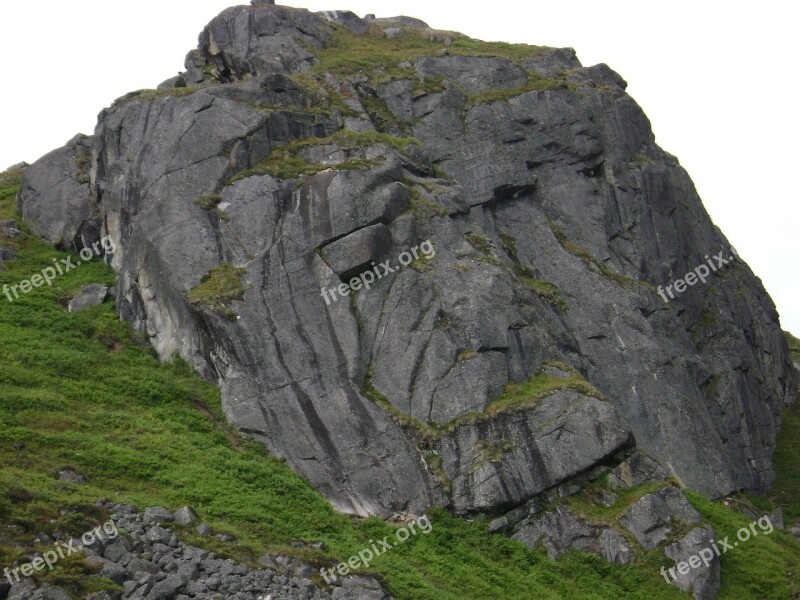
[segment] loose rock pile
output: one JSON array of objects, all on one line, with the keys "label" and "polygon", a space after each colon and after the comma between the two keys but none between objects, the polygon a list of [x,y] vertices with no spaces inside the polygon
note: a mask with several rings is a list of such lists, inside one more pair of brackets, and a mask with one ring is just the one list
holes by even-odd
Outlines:
[{"label": "loose rock pile", "polygon": [[[336,587],[322,589],[309,578],[316,568],[295,558],[265,554],[260,560],[264,568],[255,570],[235,561],[218,558],[211,552],[181,542],[176,533],[163,525],[174,522],[183,525],[197,524],[197,514],[188,506],[172,512],[160,507],[149,507],[142,514],[131,505],[117,505],[99,501],[102,506],[111,511],[111,517],[120,532],[119,537],[99,541],[84,550],[89,564],[97,566],[100,575],[123,587],[123,593],[100,592],[90,596],[89,600],[143,599],[148,600],[310,600],[340,599],[357,600],[389,600],[390,596],[374,578],[355,576],[342,578]],[[16,600],[69,600],[73,597],[62,589],[44,585],[39,588],[28,578],[12,586],[6,597],[0,587],[0,597]],[[212,533],[208,525],[200,524],[197,531],[205,535]]]}]

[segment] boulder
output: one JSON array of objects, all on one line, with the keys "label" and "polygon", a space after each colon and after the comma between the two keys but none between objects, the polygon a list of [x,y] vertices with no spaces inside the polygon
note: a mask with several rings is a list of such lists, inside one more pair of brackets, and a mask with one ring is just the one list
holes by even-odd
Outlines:
[{"label": "boulder", "polygon": [[71,469],[62,469],[58,471],[57,476],[59,481],[76,484],[82,484],[86,482],[84,476]]},{"label": "boulder", "polygon": [[168,510],[159,506],[147,507],[144,512],[143,517],[144,523],[149,525],[163,523],[169,523],[174,521],[175,519],[172,513]]},{"label": "boulder", "polygon": [[17,200],[17,210],[35,235],[62,249],[72,249],[81,227],[92,215],[93,210],[89,189],[93,142],[92,138],[82,135],[78,135],[61,148],[46,155],[24,171]]},{"label": "boulder", "polygon": [[87,564],[98,569],[98,573],[100,576],[110,580],[117,584],[122,585],[125,581],[129,579],[130,575],[127,570],[118,564],[110,560],[97,556],[89,556],[85,558]]},{"label": "boulder", "polygon": [[651,550],[666,540],[674,527],[676,519],[684,523],[697,523],[701,521],[701,516],[691,505],[688,500],[682,492],[671,486],[667,486],[661,490],[644,496],[632,506],[620,519],[620,523],[632,534],[645,550]]},{"label": "boulder", "polygon": [[200,36],[200,52],[206,64],[210,65],[228,81],[245,79],[251,76],[269,73],[289,74],[303,72],[317,62],[312,50],[320,48],[331,40],[331,26],[322,18],[306,10],[274,5],[270,2],[260,2],[249,6],[235,6],[227,9],[209,23]]},{"label": "boulder", "polygon": [[147,600],[172,600],[175,596],[175,595],[185,584],[182,578],[176,575],[169,575],[164,579],[154,584],[146,597]]},{"label": "boulder", "polygon": [[712,542],[716,541],[716,535],[710,527],[697,527],[665,549],[665,555],[676,563],[676,568],[668,572],[668,580],[682,590],[691,592],[695,600],[715,600],[720,586],[720,561],[713,549]]},{"label": "boulder", "polygon": [[108,287],[101,284],[91,284],[82,286],[81,290],[69,303],[68,308],[69,312],[80,312],[99,305],[104,302],[108,295]]},{"label": "boulder", "polygon": [[192,525],[198,523],[199,517],[193,508],[185,506],[180,508],[173,513],[174,521],[182,525]]}]

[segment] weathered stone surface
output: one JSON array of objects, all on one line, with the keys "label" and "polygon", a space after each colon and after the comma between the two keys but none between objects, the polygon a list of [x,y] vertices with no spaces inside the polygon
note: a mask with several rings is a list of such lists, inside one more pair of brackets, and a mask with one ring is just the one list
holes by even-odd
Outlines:
[{"label": "weathered stone surface", "polygon": [[664,468],[651,458],[644,454],[637,452],[614,468],[609,475],[608,482],[611,488],[632,488],[647,483],[657,482],[667,478],[668,474]]},{"label": "weathered stone surface", "polygon": [[524,71],[505,58],[489,57],[446,56],[448,57],[427,57],[419,59],[415,66],[418,75],[424,81],[446,76],[468,94],[474,94],[491,90],[514,88],[523,84],[527,80]]},{"label": "weathered stone surface", "polygon": [[121,566],[110,560],[96,556],[87,556],[86,562],[97,569],[99,575],[120,585],[124,583],[128,578],[128,572]]},{"label": "weathered stone surface", "polygon": [[551,560],[555,560],[562,554],[570,550],[578,550],[596,554],[615,564],[627,564],[633,559],[633,552],[623,536],[609,528],[589,525],[562,506],[520,524],[512,538],[534,548],[541,542]]},{"label": "weathered stone surface", "polygon": [[163,507],[155,506],[157,507],[146,507],[143,517],[144,522],[149,525],[161,523],[169,523],[175,520],[173,515],[170,511]]},{"label": "weathered stone surface", "polygon": [[30,596],[30,600],[71,600],[71,596],[59,588],[45,585]]},{"label": "weathered stone surface", "polygon": [[355,276],[362,271],[373,268],[372,263],[376,265],[384,259],[391,246],[391,232],[385,225],[378,223],[358,230],[323,247],[322,251],[334,271],[345,281],[351,276]]},{"label": "weathered stone surface", "polygon": [[335,11],[323,11],[314,13],[327,21],[332,22],[345,27],[354,33],[361,35],[367,32],[368,24],[366,20],[360,18],[350,11],[333,10]]},{"label": "weathered stone surface", "polygon": [[620,523],[632,533],[645,550],[651,550],[666,540],[673,528],[675,519],[685,523],[697,523],[701,521],[701,516],[690,504],[683,493],[670,485],[659,491],[645,496],[635,503],[620,519]]},{"label": "weathered stone surface", "polygon": [[[317,110],[315,95],[287,77],[315,64],[314,52],[332,40],[328,18],[285,6],[258,5],[229,8],[211,22],[186,60],[185,85],[206,85],[190,94],[131,95],[103,112],[93,138],[76,140],[25,170],[19,205],[34,233],[65,247],[103,233],[119,247],[110,260],[119,277],[114,292],[122,317],[148,336],[161,358],[179,353],[205,377],[220,385],[226,418],[288,462],[344,512],[387,515],[449,504],[464,512],[518,503],[593,467],[634,438],[637,446],[688,486],[710,496],[769,486],[780,409],[796,395],[797,381],[773,305],[760,283],[741,260],[715,275],[713,285],[692,287],[669,305],[656,292],[729,245],[705,212],[686,172],[654,142],[648,119],[624,91],[625,81],[605,65],[582,69],[571,50],[546,50],[517,66],[502,58],[426,57],[404,63],[405,74],[444,79],[443,91],[416,93],[413,81],[390,81],[373,89],[366,75],[319,77],[326,87],[339,93],[347,112]],[[319,255],[322,248],[378,223],[391,234],[386,244],[358,249],[358,262],[382,247],[390,258],[427,239],[436,247],[436,258],[389,274],[351,302],[325,303],[319,292],[341,281]],[[343,156],[336,149],[307,148],[303,156],[329,168],[296,181],[256,175],[230,182],[288,142],[329,136],[342,127],[416,137],[423,146],[402,153],[371,143],[355,151],[366,160],[360,169],[337,168]],[[521,383],[540,373],[545,361],[565,362],[607,397],[607,402],[563,390],[513,412],[487,411],[509,382]],[[235,318],[189,307],[185,293],[223,261],[243,269],[244,298],[229,307]],[[512,95],[525,70],[561,80],[547,89]],[[371,20],[381,28],[426,28],[412,19]],[[502,89],[510,97],[482,105],[473,94]],[[438,451],[444,473],[434,471],[424,456]],[[77,168],[89,150],[87,181],[80,184]],[[550,430],[541,415],[560,406]],[[197,203],[212,194],[220,198],[211,209]]]},{"label": "weathered stone surface", "polygon": [[623,448],[630,440],[629,433],[610,404],[574,391],[561,391],[542,399],[533,409],[498,415],[484,420],[470,420],[442,438],[435,446],[441,457],[445,474],[452,482],[453,509],[460,512],[516,504],[582,472]]},{"label": "weathered stone surface", "polygon": [[194,509],[188,506],[185,506],[180,508],[173,513],[173,517],[176,522],[182,525],[192,525],[197,523],[199,518]]},{"label": "weathered stone surface", "polygon": [[17,209],[34,234],[63,249],[72,249],[80,228],[92,215],[89,187],[92,145],[91,139],[79,134],[62,148],[51,152],[26,169],[17,200]]},{"label": "weathered stone surface", "polygon": [[182,88],[186,87],[186,78],[182,75],[177,75],[166,80],[157,86],[157,90],[166,90],[173,89]]},{"label": "weathered stone surface", "polygon": [[491,521],[488,526],[488,533],[495,533],[504,529],[509,525],[509,521],[507,517],[501,517]]},{"label": "weathered stone surface", "polygon": [[101,284],[89,284],[82,287],[80,292],[69,302],[68,308],[69,312],[79,312],[102,304],[108,295],[108,287]]},{"label": "weathered stone surface", "polygon": [[[716,533],[709,527],[699,527],[693,529],[687,534],[665,549],[666,556],[679,564],[685,561],[690,567],[688,573],[682,574],[676,569],[668,574],[672,583],[684,591],[691,591],[695,600],[713,600],[717,595],[720,585],[720,561],[713,549],[712,542],[716,540]],[[705,551],[702,556],[698,556],[701,552]],[[677,576],[672,579],[672,574]]]},{"label": "weathered stone surface", "polygon": [[577,58],[575,50],[571,48],[549,48],[543,50],[542,54],[533,59],[522,61],[521,65],[528,71],[539,75],[546,78],[554,77],[558,76],[571,69],[579,69],[581,65]]},{"label": "weathered stone surface", "polygon": [[240,80],[248,76],[271,73],[281,73],[286,74],[302,72],[317,62],[310,48],[319,48],[330,39],[331,26],[323,19],[307,10],[263,3],[253,6],[238,6],[227,9],[209,23],[200,36],[200,51],[207,64],[212,65],[222,81]]}]

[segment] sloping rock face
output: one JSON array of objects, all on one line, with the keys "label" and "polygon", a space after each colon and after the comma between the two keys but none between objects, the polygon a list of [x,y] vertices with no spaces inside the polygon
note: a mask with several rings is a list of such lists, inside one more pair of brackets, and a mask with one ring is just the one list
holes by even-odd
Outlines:
[{"label": "sloping rock face", "polygon": [[[707,215],[685,170],[656,145],[646,116],[624,90],[625,82],[605,64],[583,69],[572,51],[529,47],[514,51],[431,30],[415,19],[364,20],[344,11],[318,13],[261,3],[227,9],[210,23],[186,61],[187,71],[153,91],[130,94],[102,113],[93,138],[75,140],[26,170],[18,205],[29,227],[55,244],[81,246],[83,229],[111,236],[118,249],[108,261],[119,274],[115,295],[121,316],[148,335],[161,357],[180,354],[208,379],[220,384],[226,417],[307,478],[342,512],[383,515],[447,504],[462,512],[509,507],[592,468],[633,443],[686,485],[710,496],[770,485],[779,411],[798,387],[774,307],[759,281],[739,258],[666,304],[657,291],[731,247]],[[189,301],[188,290],[210,294],[216,268],[225,263],[240,268],[242,293],[203,304]],[[551,363],[565,364],[576,372],[560,382],[547,369]],[[382,46],[389,35],[409,52]]]},{"label": "sloping rock face", "polygon": [[629,564],[634,555],[624,537],[611,528],[589,526],[563,507],[559,507],[537,518],[532,522],[525,522],[512,537],[532,548],[536,547],[537,543],[542,543],[550,559],[554,560],[564,553],[572,549],[576,549],[600,555],[613,564]]}]

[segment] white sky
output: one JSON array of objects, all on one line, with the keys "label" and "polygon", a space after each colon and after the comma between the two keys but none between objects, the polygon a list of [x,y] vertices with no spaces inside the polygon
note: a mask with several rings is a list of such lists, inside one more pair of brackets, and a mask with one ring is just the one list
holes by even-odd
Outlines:
[{"label": "white sky", "polygon": [[[459,31],[480,39],[574,47],[585,67],[605,61],[629,82],[628,91],[649,115],[660,146],[677,156],[690,173],[711,216],[764,283],[779,309],[784,327],[800,336],[800,276],[794,262],[800,257],[800,197],[794,182],[800,127],[795,109],[798,48],[798,5],[786,1],[737,2],[706,2],[678,0],[660,3],[617,1],[530,2],[497,0],[488,3],[409,0],[379,4],[362,0],[307,0],[288,4],[315,10],[348,9],[362,16],[371,12],[380,17],[401,14],[418,17],[437,28]],[[202,27],[234,0],[194,0],[190,2],[143,0],[131,2],[40,0],[29,2],[7,0],[0,3],[0,55],[5,57],[6,71],[0,102],[0,170],[22,160],[30,162],[79,133],[93,133],[97,113],[119,96],[136,89],[151,88],[182,69],[184,55],[195,46]]]}]

